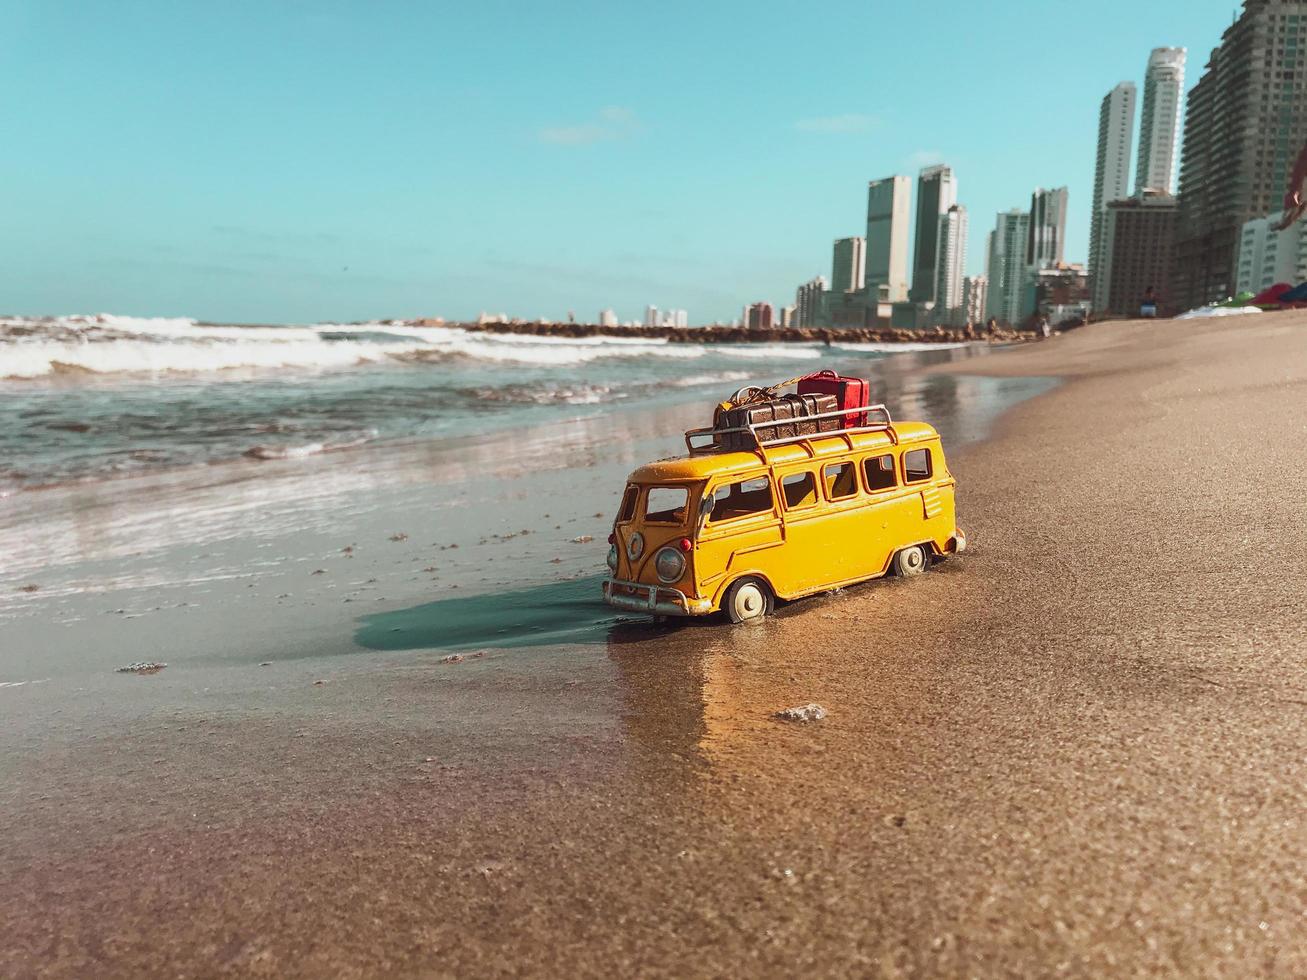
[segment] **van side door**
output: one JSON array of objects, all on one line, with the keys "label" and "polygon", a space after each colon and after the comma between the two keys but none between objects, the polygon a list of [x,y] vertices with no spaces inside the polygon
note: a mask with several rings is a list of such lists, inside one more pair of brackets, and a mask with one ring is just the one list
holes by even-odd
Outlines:
[{"label": "van side door", "polygon": [[759,571],[771,579],[773,569],[780,564],[780,546],[783,542],[781,522],[770,474],[765,472],[745,477],[726,477],[711,481],[705,490],[704,506],[695,551],[695,565],[701,595],[714,595],[725,584],[747,571]]}]

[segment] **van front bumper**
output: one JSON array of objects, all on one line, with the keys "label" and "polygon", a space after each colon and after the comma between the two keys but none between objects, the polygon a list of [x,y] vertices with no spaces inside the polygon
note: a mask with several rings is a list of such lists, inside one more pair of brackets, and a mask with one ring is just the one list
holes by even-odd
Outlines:
[{"label": "van front bumper", "polygon": [[679,590],[665,587],[610,578],[603,582],[604,602],[619,609],[656,615],[671,615],[684,616],[705,615],[711,612],[711,599],[691,599]]}]

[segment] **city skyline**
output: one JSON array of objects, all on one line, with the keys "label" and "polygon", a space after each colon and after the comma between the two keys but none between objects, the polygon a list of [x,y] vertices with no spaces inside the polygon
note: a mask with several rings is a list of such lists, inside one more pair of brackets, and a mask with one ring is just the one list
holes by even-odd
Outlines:
[{"label": "city skyline", "polygon": [[[1043,93],[1015,85],[1016,70],[975,70],[974,51],[1010,43],[1042,13],[1034,3],[981,11],[959,1],[940,10],[957,29],[941,39],[938,57],[961,67],[927,84],[912,82],[915,57],[893,44],[869,61],[855,36],[793,41],[791,10],[751,13],[758,35],[830,66],[828,78],[788,70],[748,80],[726,66],[701,73],[739,28],[740,7],[668,9],[661,18],[585,5],[561,13],[553,30],[600,54],[578,64],[538,45],[540,13],[509,17],[499,4],[457,12],[394,3],[309,9],[236,2],[220,11],[196,6],[32,4],[1,1],[11,97],[0,110],[0,123],[33,153],[10,154],[0,165],[10,233],[0,245],[0,310],[18,313],[113,312],[258,322],[433,315],[472,320],[484,308],[564,320],[568,310],[640,310],[651,296],[672,296],[700,322],[735,318],[745,296],[781,296],[819,270],[833,240],[862,234],[867,181],[945,160],[960,174],[971,221],[968,274],[980,273],[988,216],[1020,204],[1041,180],[1072,187],[1067,254],[1087,257],[1094,107],[1111,78],[1138,78],[1142,54],[1162,43],[1203,51],[1215,43],[1230,13],[1164,0],[1144,11],[1109,4],[1088,30],[1100,43],[1094,59],[1066,59],[1050,46],[1032,48],[1019,71],[1057,75],[1059,101],[1077,110],[1049,115]],[[839,2],[838,13],[885,36],[910,36],[922,26],[920,12]],[[653,80],[620,71],[634,37],[669,53],[669,70]],[[769,134],[769,153],[758,156],[744,137]],[[981,107],[1004,104],[1000,126]]]}]

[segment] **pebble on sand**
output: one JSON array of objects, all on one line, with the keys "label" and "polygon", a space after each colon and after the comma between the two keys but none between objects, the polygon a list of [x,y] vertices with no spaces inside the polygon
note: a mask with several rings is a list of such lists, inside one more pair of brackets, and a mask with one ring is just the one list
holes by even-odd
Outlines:
[{"label": "pebble on sand", "polygon": [[594,540],[592,535],[580,535],[570,540],[574,543],[583,544],[591,543]]},{"label": "pebble on sand", "polygon": [[407,540],[408,536],[406,533],[398,532],[389,536],[389,540],[393,542],[401,542]]},{"label": "pebble on sand", "polygon": [[42,587],[38,584],[26,584],[18,588],[18,591],[29,593],[32,593],[40,590]]},{"label": "pebble on sand", "polygon": [[820,721],[827,717],[827,710],[821,705],[814,703],[810,703],[806,705],[784,709],[775,713],[776,718],[787,721],[805,722]]},{"label": "pebble on sand", "polygon": [[160,662],[136,662],[116,669],[116,672],[123,673],[132,673],[142,675],[154,674],[165,668],[168,664]]},{"label": "pebble on sand", "polygon": [[462,663],[465,659],[464,655],[450,655],[442,658],[440,662],[442,664],[455,664]]}]

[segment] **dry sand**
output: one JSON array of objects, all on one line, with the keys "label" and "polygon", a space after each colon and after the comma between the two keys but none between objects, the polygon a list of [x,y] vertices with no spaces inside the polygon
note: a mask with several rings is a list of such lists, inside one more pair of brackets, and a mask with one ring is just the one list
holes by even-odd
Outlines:
[{"label": "dry sand", "polygon": [[[963,371],[1065,376],[1071,382],[1012,411],[992,440],[952,456],[971,552],[916,580],[887,581],[792,605],[760,627],[611,625],[578,634],[565,657],[520,635],[455,665],[425,651],[433,609],[384,612],[361,621],[355,641],[392,657],[353,668],[348,659],[308,693],[316,710],[292,711],[253,681],[247,711],[207,702],[204,672],[123,679],[172,694],[172,711],[145,710],[118,732],[82,727],[99,694],[88,688],[42,730],[20,728],[0,788],[0,976],[964,975],[1307,975],[1307,573],[1301,529],[1307,514],[1307,315],[1286,313],[1223,321],[1105,324],[963,366]],[[593,616],[585,580],[538,587],[501,600],[514,616],[533,607]],[[775,710],[817,701],[830,716],[808,725],[773,720]],[[463,618],[498,614],[488,598]]]}]

